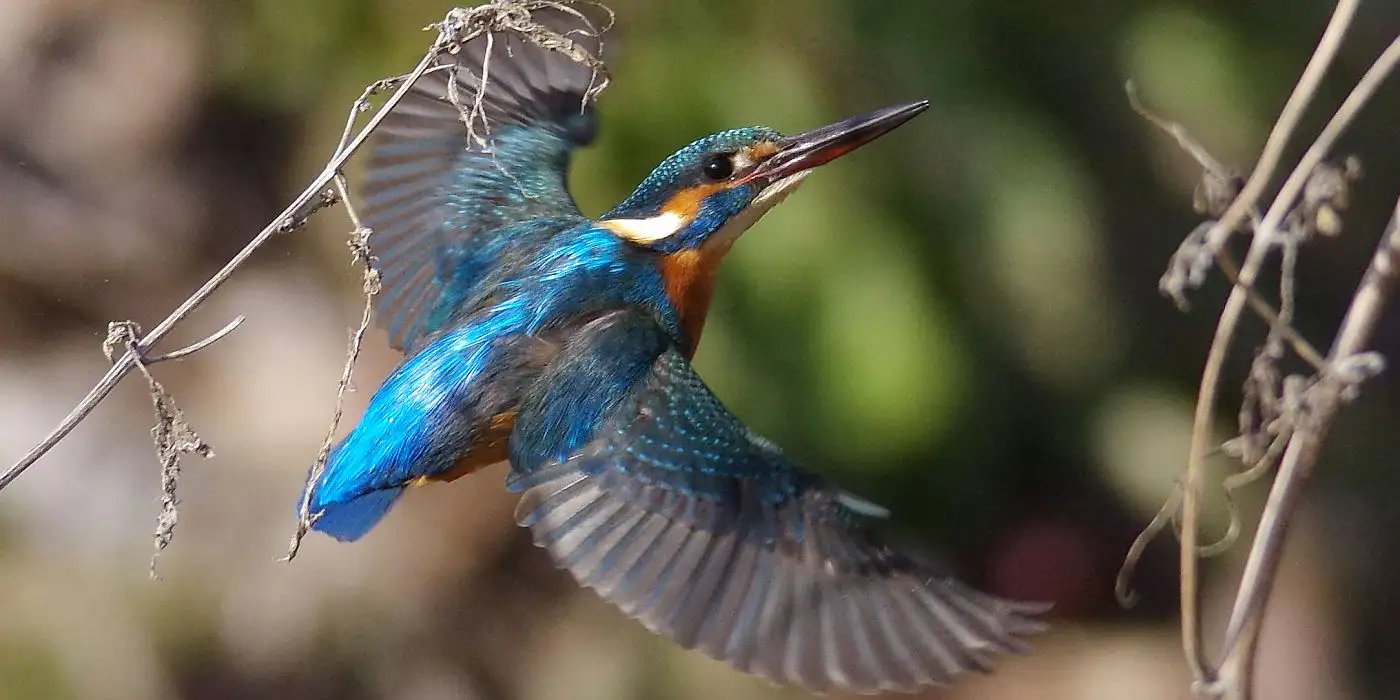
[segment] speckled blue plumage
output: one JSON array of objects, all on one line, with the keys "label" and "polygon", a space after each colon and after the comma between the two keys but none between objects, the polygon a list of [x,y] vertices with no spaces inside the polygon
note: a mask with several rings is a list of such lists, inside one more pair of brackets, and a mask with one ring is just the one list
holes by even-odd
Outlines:
[{"label": "speckled blue plumage", "polygon": [[[694,344],[668,289],[669,255],[694,248],[751,204],[761,183],[706,189],[693,218],[679,233],[645,245],[627,241],[602,223],[610,219],[647,219],[683,188],[698,185],[704,156],[779,138],[778,132],[757,126],[704,137],[665,160],[626,200],[594,222],[580,214],[565,185],[570,153],[593,138],[597,118],[580,104],[592,77],[579,65],[504,34],[498,37],[490,85],[481,103],[490,128],[486,146],[467,139],[460,109],[447,101],[449,71],[431,71],[384,122],[375,139],[363,182],[363,211],[384,282],[377,315],[406,359],[377,389],[359,423],[332,451],[322,476],[309,486],[314,529],[345,541],[361,538],[379,522],[408,487],[509,457],[508,488],[522,493],[517,519],[562,568],[650,629],[753,674],[819,691],[911,690],[946,682],[966,668],[987,668],[989,652],[1021,648],[1017,636],[1041,628],[1025,616],[1044,608],[1001,600],[968,589],[918,558],[885,546],[870,528],[884,511],[807,471],[743,424],[707,387],[688,362]],[[472,96],[482,67],[483,43],[477,40],[453,57],[462,94]],[[577,18],[541,9],[535,18],[566,32]]]},{"label": "speckled blue plumage", "polygon": [[[358,527],[338,528],[337,512],[355,509],[359,499],[377,491],[400,488],[413,479],[445,473],[465,454],[490,418],[513,408],[523,380],[553,351],[550,345],[591,314],[628,305],[651,306],[658,332],[676,332],[675,318],[667,305],[656,302],[664,298],[659,270],[628,244],[588,221],[563,218],[501,228],[495,240],[501,241],[494,270],[469,278],[459,277],[443,288],[448,296],[431,312],[447,324],[424,335],[425,343],[389,376],[375,394],[356,428],[332,452],[323,477],[313,490],[312,512],[325,511],[315,528],[345,540],[363,536],[363,516],[349,519]],[[370,502],[383,513],[388,507],[381,499]],[[579,419],[575,430],[585,431],[593,427]],[[459,264],[464,268],[478,264],[468,257]]]},{"label": "speckled blue plumage", "polygon": [[567,339],[557,358],[525,389],[511,446],[512,477],[508,483],[512,490],[523,490],[539,483],[542,468],[576,459],[573,467],[593,477],[614,469],[644,485],[669,489],[684,497],[709,501],[722,510],[738,502],[736,486],[743,479],[765,503],[786,501],[817,480],[798,469],[746,428],[711,393],[678,350],[675,339],[641,309],[613,311],[582,326]]}]

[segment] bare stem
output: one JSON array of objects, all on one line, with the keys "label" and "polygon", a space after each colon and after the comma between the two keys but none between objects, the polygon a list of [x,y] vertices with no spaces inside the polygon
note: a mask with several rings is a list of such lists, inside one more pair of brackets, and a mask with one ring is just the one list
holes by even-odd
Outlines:
[{"label": "bare stem", "polygon": [[1260,526],[1249,555],[1227,629],[1224,647],[1226,658],[1221,680],[1231,700],[1247,700],[1251,695],[1251,675],[1263,610],[1271,592],[1291,515],[1296,509],[1303,484],[1311,472],[1320,448],[1338,409],[1346,402],[1347,390],[1359,380],[1353,373],[1341,369],[1342,363],[1361,354],[1378,324],[1387,300],[1394,291],[1400,259],[1400,203],[1398,199],[1394,214],[1352,301],[1329,356],[1334,371],[1323,374],[1307,394],[1307,410],[1289,442],[1261,517]]},{"label": "bare stem", "polygon": [[1276,233],[1312,174],[1327,156],[1336,141],[1393,71],[1400,60],[1400,37],[1397,37],[1376,60],[1362,77],[1288,177],[1265,216],[1259,228],[1265,236]]},{"label": "bare stem", "polygon": [[[564,0],[494,0],[476,7],[451,9],[443,20],[427,28],[437,30],[436,38],[417,66],[409,74],[374,83],[353,108],[340,144],[332,158],[299,196],[227,263],[149,333],[133,343],[74,408],[42,440],[0,475],[0,489],[4,488],[75,429],[139,363],[151,364],[149,350],[200,305],[274,235],[299,229],[314,212],[339,200],[336,190],[327,188],[412,86],[427,71],[452,67],[433,65],[444,52],[457,52],[461,45],[484,33],[512,31],[547,50],[560,52],[593,69],[590,86],[582,100],[585,105],[608,85],[607,71],[600,58],[590,54],[568,37],[554,32],[532,20],[530,13],[547,7],[584,17]],[[368,96],[391,87],[397,88],[353,139],[349,139],[357,113],[368,108]],[[191,354],[209,343],[202,343],[155,359],[170,359]],[[612,26],[612,11],[598,4],[610,17],[603,29],[591,28],[599,34]]]},{"label": "bare stem", "polygon": [[[1252,693],[1250,665],[1255,657],[1263,609],[1271,590],[1291,513],[1296,509],[1301,486],[1316,460],[1317,453],[1342,399],[1344,388],[1356,379],[1336,371],[1326,371],[1309,393],[1306,420],[1300,420],[1286,448],[1246,565],[1226,633],[1223,649],[1227,668],[1221,684],[1232,699],[1246,700]],[[1395,39],[1366,72],[1289,176],[1262,222],[1240,278],[1251,282],[1280,223],[1284,220],[1313,170],[1321,163],[1337,139],[1400,62],[1400,38]],[[1329,368],[1359,352],[1371,334],[1393,281],[1398,241],[1394,217],[1358,291],[1329,356]],[[1236,287],[1229,300],[1234,301],[1240,289]]]},{"label": "bare stem", "polygon": [[147,356],[142,363],[147,366],[160,362],[182,358],[200,351],[219,341],[237,329],[246,320],[246,316],[239,315],[219,330],[199,341],[179,349],[155,356]]},{"label": "bare stem", "polygon": [[[296,557],[302,541],[320,516],[320,512],[311,512],[310,506],[314,491],[329,458],[332,444],[344,410],[344,398],[351,384],[355,367],[373,314],[373,302],[380,290],[380,275],[374,264],[368,245],[372,230],[364,225],[354,205],[344,176],[339,174],[334,178],[335,186],[345,205],[345,209],[353,227],[349,243],[354,261],[362,265],[362,282],[363,306],[359,324],[351,336],[346,358],[337,388],[336,403],[331,420],[316,459],[308,473],[298,511],[298,522],[282,561],[291,561]],[[358,108],[352,108],[350,120],[352,125]]]},{"label": "bare stem", "polygon": [[447,34],[440,33],[432,48],[413,71],[351,142],[339,150],[305,190],[239,252],[174,311],[123,354],[89,392],[53,430],[14,464],[0,474],[0,489],[4,488],[63,439],[136,367],[141,355],[163,338],[176,325],[196,309],[262,246],[276,234],[298,228],[310,214],[334,198],[326,189],[344,165],[407,92],[408,88],[437,58]]},{"label": "bare stem", "polygon": [[[1213,441],[1211,431],[1221,370],[1248,295],[1245,289],[1252,286],[1269,247],[1268,235],[1262,229],[1257,231],[1239,278],[1240,284],[1234,286],[1223,310],[1203,371],[1193,423],[1192,436],[1182,500],[1180,557],[1182,633],[1183,649],[1197,683],[1209,685],[1216,681],[1216,673],[1203,649],[1200,612],[1199,569],[1199,543],[1200,495],[1203,487],[1206,455]],[[1283,150],[1341,44],[1360,0],[1340,0],[1314,53],[1288,100],[1266,143],[1258,164],[1238,196],[1212,231],[1226,238],[1253,208],[1277,165]]]},{"label": "bare stem", "polygon": [[[1286,210],[1279,202],[1296,197],[1307,177],[1298,175],[1319,164],[1330,146],[1374,93],[1400,60],[1400,38],[1397,38],[1367,72],[1310,149],[1285,185],[1265,221],[1281,220],[1284,214],[1274,212]],[[1349,322],[1357,312],[1356,305],[1364,294],[1371,296],[1376,285],[1388,290],[1389,278],[1380,276],[1393,274],[1387,266],[1383,272],[1377,269],[1393,263],[1385,254],[1390,250],[1386,247],[1394,236],[1395,220],[1391,221],[1388,233],[1376,255],[1348,315]],[[1248,566],[1239,599],[1226,638],[1225,648],[1228,653],[1243,627],[1245,614],[1253,611],[1260,586],[1254,583]],[[1357,330],[1344,323],[1338,335],[1338,347],[1349,352],[1339,355],[1335,347],[1329,358],[1329,365],[1355,352],[1363,339],[1354,336],[1361,331],[1369,337],[1371,329]],[[1285,467],[1295,444],[1310,439],[1307,434],[1300,436],[1296,434],[1284,459]],[[1261,522],[1259,539],[1265,539],[1265,526],[1271,526],[1266,506],[1265,520]],[[1379,306],[1384,300],[1367,298],[1367,303]],[[1277,483],[1285,481],[1282,467]]]}]

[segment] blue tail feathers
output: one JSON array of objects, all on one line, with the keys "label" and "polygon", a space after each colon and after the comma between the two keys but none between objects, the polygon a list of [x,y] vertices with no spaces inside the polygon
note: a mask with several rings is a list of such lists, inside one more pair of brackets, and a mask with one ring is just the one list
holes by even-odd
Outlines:
[{"label": "blue tail feathers", "polygon": [[320,517],[313,522],[312,529],[326,534],[340,541],[353,541],[362,537],[385,516],[404,491],[402,487],[374,491],[345,502],[317,504],[314,499],[310,510],[312,514],[321,513]]},{"label": "blue tail feathers", "polygon": [[322,514],[312,528],[343,541],[359,539],[381,520],[409,484],[445,473],[469,447],[482,417],[496,414],[502,407],[479,398],[496,386],[481,376],[493,358],[490,327],[465,326],[448,332],[401,364],[375,392],[357,426],[332,450],[312,489],[308,512]]}]

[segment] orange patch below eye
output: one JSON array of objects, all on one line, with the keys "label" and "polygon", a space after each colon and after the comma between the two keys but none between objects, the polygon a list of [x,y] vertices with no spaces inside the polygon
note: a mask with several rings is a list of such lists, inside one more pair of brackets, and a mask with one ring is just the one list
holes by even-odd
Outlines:
[{"label": "orange patch below eye", "polygon": [[688,222],[699,213],[701,202],[710,195],[727,188],[721,183],[697,185],[683,189],[670,197],[662,207],[662,212],[678,215]]}]

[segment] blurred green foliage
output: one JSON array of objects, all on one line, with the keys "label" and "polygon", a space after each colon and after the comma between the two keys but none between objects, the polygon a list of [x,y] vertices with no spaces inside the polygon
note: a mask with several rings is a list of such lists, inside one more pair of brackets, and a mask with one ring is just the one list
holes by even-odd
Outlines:
[{"label": "blurred green foliage", "polygon": [[[1186,125],[1220,159],[1246,170],[1329,16],[1330,3],[1181,0],[614,0],[618,23],[607,50],[614,83],[602,96],[603,134],[576,162],[571,183],[586,212],[599,212],[625,196],[661,158],[703,133],[758,122],[792,133],[890,103],[928,97],[935,107],[888,138],[822,171],[745,237],[726,264],[698,360],[703,376],[742,417],[815,468],[890,506],[913,535],[948,555],[971,580],[1059,598],[1068,617],[1124,618],[1110,599],[1114,571],[1127,544],[1170,491],[1182,462],[1195,386],[1220,299],[1220,281],[1193,296],[1197,310],[1184,316],[1156,292],[1157,279],[1182,237],[1198,222],[1189,206],[1198,168],[1129,109],[1122,86],[1131,77],[1151,107]],[[192,141],[265,144],[232,175],[288,195],[319,167],[339,136],[347,107],[368,82],[409,69],[433,37],[421,28],[441,18],[449,4],[425,0],[204,0],[199,6],[208,78],[204,109],[236,112],[230,130],[192,133]],[[1399,170],[1393,141],[1400,98],[1385,92],[1343,145],[1368,166],[1345,236],[1305,255],[1298,325],[1321,342],[1331,331],[1391,203]],[[1342,425],[1319,489],[1359,520],[1375,551],[1400,553],[1400,518],[1384,501],[1400,484],[1388,455],[1400,454],[1395,383],[1379,382]],[[296,697],[371,696],[373,687],[400,687],[366,669],[377,649],[456,650],[455,630],[378,629],[397,609],[366,610],[360,620],[308,634],[308,657],[339,657],[342,665],[289,665]],[[155,623],[192,696],[222,698],[211,604],[195,595]],[[1400,23],[1400,7],[1370,2],[1320,101],[1333,104]],[[25,678],[23,686],[0,687],[0,698],[69,698],[62,673],[40,647],[0,642],[0,678]],[[296,237],[293,260],[343,288],[350,310],[359,282],[348,270],[337,224]],[[1152,549],[1139,581],[1146,600],[1136,617],[1172,625],[1175,552],[1167,545]],[[704,696],[670,671],[694,660],[667,653],[628,687],[655,697]],[[1354,641],[1376,678],[1400,647],[1379,616]],[[1400,572],[1392,564],[1367,573],[1371,592],[1400,590]],[[222,221],[210,251],[223,251],[253,233]],[[1227,394],[1219,424],[1228,435],[1238,397]],[[281,194],[247,219],[267,220],[281,205]],[[476,623],[459,615],[433,621],[465,630]],[[1208,525],[1223,531],[1225,507],[1215,503]],[[1394,356],[1400,334],[1387,332],[1381,347]],[[1248,356],[1242,352],[1228,370],[1239,377]]]},{"label": "blurred green foliage", "polygon": [[[578,160],[571,181],[586,211],[599,211],[621,198],[661,157],[700,134],[741,124],[764,123],[793,132],[899,99],[930,97],[936,108],[889,141],[821,173],[737,246],[726,269],[699,361],[706,378],[746,419],[821,469],[843,473],[956,546],[992,538],[1008,507],[1051,484],[1067,498],[1101,480],[1093,444],[1100,404],[1126,390],[1189,396],[1197,337],[1167,365],[1133,359],[1135,348],[1157,343],[1167,323],[1183,337],[1201,333],[1201,318],[1182,318],[1152,293],[1156,274],[1189,224],[1192,165],[1128,110],[1121,86],[1131,76],[1149,103],[1183,121],[1227,162],[1248,163],[1326,14],[1326,3],[1295,3],[1286,8],[1191,2],[1004,2],[870,3],[863,0],[651,3],[619,0],[609,62],[615,81],[602,98],[605,127],[599,143]],[[347,102],[362,84],[411,65],[431,36],[418,30],[441,15],[447,5],[424,0],[255,1],[215,3],[221,82],[242,99],[310,119],[304,163],[320,158]],[[1117,486],[1166,495],[1172,473],[1115,473],[1154,485]]]}]

